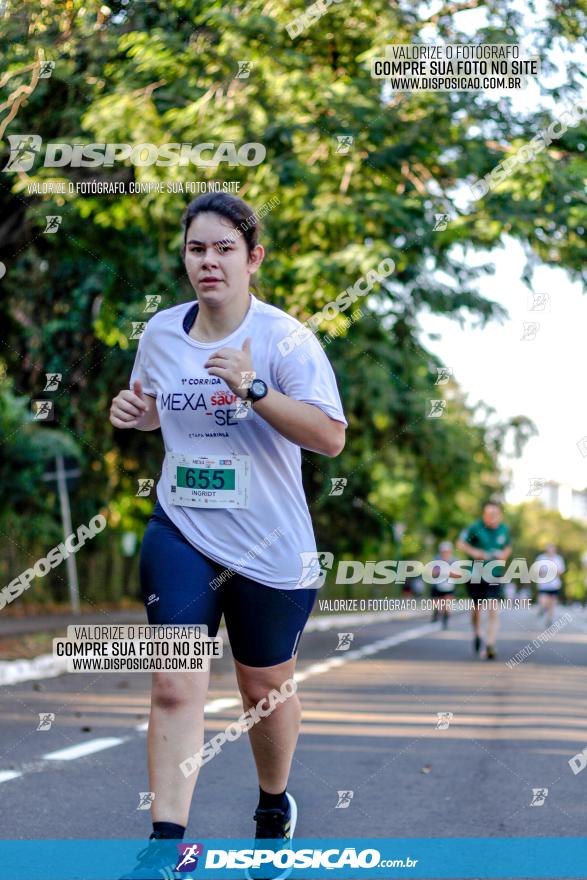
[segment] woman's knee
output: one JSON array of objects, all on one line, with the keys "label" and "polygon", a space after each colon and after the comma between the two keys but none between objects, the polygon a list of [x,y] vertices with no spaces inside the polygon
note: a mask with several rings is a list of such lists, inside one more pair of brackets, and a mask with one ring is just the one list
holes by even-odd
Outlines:
[{"label": "woman's knee", "polygon": [[173,673],[159,672],[153,673],[151,701],[153,707],[172,712],[181,710],[190,707],[196,709],[204,702],[207,688],[207,681],[200,680],[192,673]]},{"label": "woman's knee", "polygon": [[249,668],[245,671],[241,668],[238,673],[239,688],[244,702],[248,707],[257,705],[261,701],[266,700],[271,691],[276,691],[286,697],[294,695],[297,689],[293,679],[293,670],[278,670],[274,667],[254,669]]}]

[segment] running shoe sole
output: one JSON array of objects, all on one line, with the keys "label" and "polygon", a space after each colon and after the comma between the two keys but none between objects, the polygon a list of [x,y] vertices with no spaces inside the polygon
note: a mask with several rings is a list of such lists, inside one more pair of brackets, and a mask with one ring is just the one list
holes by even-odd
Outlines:
[{"label": "running shoe sole", "polygon": [[286,796],[290,804],[291,811],[290,830],[290,839],[292,839],[294,834],[297,821],[298,811],[296,802],[292,795],[286,792]]}]

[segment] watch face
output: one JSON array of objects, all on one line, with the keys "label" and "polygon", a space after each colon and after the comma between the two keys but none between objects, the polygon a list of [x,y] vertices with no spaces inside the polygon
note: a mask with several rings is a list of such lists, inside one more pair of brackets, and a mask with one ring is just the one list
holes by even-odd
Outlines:
[{"label": "watch face", "polygon": [[259,379],[255,379],[251,385],[251,391],[254,396],[260,396],[264,395],[265,391],[265,385],[264,381]]}]

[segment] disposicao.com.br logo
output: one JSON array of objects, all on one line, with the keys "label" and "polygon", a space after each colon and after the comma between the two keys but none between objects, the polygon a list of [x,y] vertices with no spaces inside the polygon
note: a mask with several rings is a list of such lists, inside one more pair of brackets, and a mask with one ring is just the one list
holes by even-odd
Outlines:
[{"label": "disposicao.com.br logo", "polygon": [[[249,142],[239,145],[232,142],[213,143],[207,142],[197,144],[185,143],[166,143],[159,146],[151,143],[130,144],[118,143],[78,143],[52,142],[46,144],[43,162],[44,167],[64,167],[83,168],[113,167],[115,162],[128,161],[138,167],[158,166],[162,167],[194,165],[200,167],[215,167],[223,162],[231,166],[258,166],[266,156],[266,146],[257,142]],[[22,172],[31,170],[44,145],[41,136],[34,134],[8,135],[10,150],[9,158],[2,170],[10,172]]]},{"label": "disposicao.com.br logo", "polygon": [[380,867],[414,867],[418,861],[408,857],[404,859],[382,859],[379,851],[375,849],[358,849],[354,847],[332,847],[334,848],[266,849],[259,848],[251,849],[233,849],[227,850],[211,849],[206,853],[205,869],[253,869],[257,871],[264,866],[269,866],[273,869],[310,869],[328,871],[339,869],[372,869]]}]

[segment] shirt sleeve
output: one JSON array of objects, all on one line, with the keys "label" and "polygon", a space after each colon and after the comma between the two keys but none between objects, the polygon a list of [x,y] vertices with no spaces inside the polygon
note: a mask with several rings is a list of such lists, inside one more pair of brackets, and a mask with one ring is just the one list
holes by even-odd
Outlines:
[{"label": "shirt sleeve", "polygon": [[157,392],[154,386],[153,379],[148,367],[149,363],[148,353],[149,339],[146,328],[140,338],[128,387],[132,389],[133,384],[137,379],[141,381],[143,392],[153,397],[157,397]]},{"label": "shirt sleeve", "polygon": [[468,526],[463,529],[459,535],[459,540],[464,542],[473,546],[471,538],[472,538],[472,526]]},{"label": "shirt sleeve", "polygon": [[304,343],[289,354],[284,356],[278,350],[275,370],[279,391],[292,398],[319,407],[331,418],[348,426],[343,409],[334,371],[322,347],[316,337],[312,333]]}]

